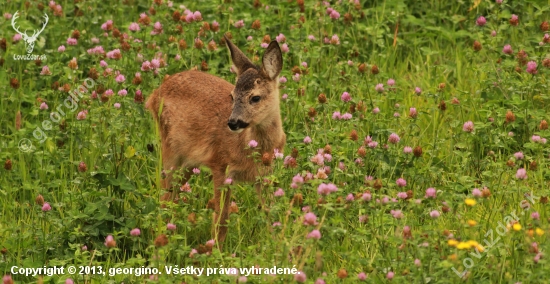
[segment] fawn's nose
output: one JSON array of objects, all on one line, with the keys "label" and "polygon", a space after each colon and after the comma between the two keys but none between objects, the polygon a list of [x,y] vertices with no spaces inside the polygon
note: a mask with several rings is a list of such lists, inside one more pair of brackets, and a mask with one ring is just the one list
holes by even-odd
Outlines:
[{"label": "fawn's nose", "polygon": [[247,127],[249,124],[242,121],[243,120],[237,119],[230,119],[228,122],[228,127],[229,127],[231,131],[238,131],[239,129],[243,129]]}]

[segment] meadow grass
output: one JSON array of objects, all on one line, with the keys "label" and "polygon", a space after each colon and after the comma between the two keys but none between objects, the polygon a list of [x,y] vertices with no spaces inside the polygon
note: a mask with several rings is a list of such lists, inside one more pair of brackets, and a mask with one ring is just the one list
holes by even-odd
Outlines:
[{"label": "meadow grass", "polygon": [[[547,283],[548,203],[550,172],[548,79],[550,63],[549,6],[548,1],[413,1],[401,0],[371,1],[193,1],[181,2],[128,0],[108,1],[28,1],[1,2],[0,28],[0,162],[0,272],[4,283],[353,283]],[[224,33],[256,63],[260,63],[266,43],[277,39],[283,50],[284,65],[280,80],[281,112],[288,143],[282,155],[273,160],[274,173],[260,178],[270,212],[261,212],[253,184],[234,184],[228,236],[221,251],[211,238],[212,210],[206,207],[214,192],[208,168],[200,168],[181,189],[179,203],[162,203],[161,179],[168,169],[161,167],[159,134],[151,116],[144,108],[144,102],[165,76],[196,68],[235,83],[229,53],[222,40]],[[16,60],[17,55],[27,55],[26,44],[11,26],[17,10],[19,31],[39,29],[45,12],[50,19],[35,43],[32,54],[45,56],[44,60]],[[74,273],[22,276],[14,266],[25,268],[85,266]],[[275,266],[301,272],[295,275],[263,270],[257,276],[239,268],[271,268]],[[185,270],[185,274],[166,273],[174,268],[212,268],[211,276]],[[81,96],[68,97],[82,85],[89,87]],[[113,269],[141,268],[134,272]]]}]

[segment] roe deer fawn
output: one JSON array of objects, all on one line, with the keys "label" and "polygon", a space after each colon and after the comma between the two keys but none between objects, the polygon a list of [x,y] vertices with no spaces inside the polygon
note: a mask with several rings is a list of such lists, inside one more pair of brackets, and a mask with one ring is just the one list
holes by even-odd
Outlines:
[{"label": "roe deer fawn", "polygon": [[[261,67],[253,64],[229,39],[225,38],[233,62],[237,70],[237,80],[235,86],[224,80],[215,76],[197,71],[185,71],[171,76],[156,89],[147,101],[146,106],[152,113],[159,127],[161,142],[163,164],[164,170],[184,168],[186,174],[180,184],[184,183],[190,176],[190,169],[204,165],[211,169],[214,186],[214,198],[209,203],[214,205],[213,236],[220,244],[226,239],[231,193],[229,188],[222,192],[227,177],[237,181],[255,181],[256,176],[264,174],[270,170],[268,166],[256,165],[251,153],[256,152],[271,159],[276,148],[282,152],[286,141],[286,136],[283,130],[279,106],[279,98],[278,77],[282,68],[282,56],[280,48],[276,41],[271,42],[263,55]],[[172,176],[169,172],[163,179],[163,189],[170,191]],[[162,196],[164,200],[175,198],[175,190]],[[254,149],[246,148],[251,140],[256,140],[258,144]],[[256,184],[256,190],[262,204],[260,184]]]}]

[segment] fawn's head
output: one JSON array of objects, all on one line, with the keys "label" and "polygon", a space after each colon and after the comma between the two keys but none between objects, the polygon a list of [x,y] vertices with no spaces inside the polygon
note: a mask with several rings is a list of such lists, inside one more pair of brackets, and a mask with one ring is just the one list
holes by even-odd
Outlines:
[{"label": "fawn's head", "polygon": [[237,81],[234,89],[230,94],[233,104],[231,115],[228,120],[228,125],[231,131],[240,132],[249,126],[261,125],[264,123],[269,123],[266,118],[279,114],[279,107],[278,76],[282,68],[282,54],[279,46],[276,41],[272,41],[267,48],[263,56],[261,67],[255,65],[227,38],[225,38],[230,51],[232,60],[237,70]]}]

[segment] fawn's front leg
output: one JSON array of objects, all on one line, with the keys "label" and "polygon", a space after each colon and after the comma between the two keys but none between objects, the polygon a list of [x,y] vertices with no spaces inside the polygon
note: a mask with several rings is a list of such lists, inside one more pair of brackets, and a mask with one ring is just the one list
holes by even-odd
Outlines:
[{"label": "fawn's front leg", "polygon": [[214,188],[214,198],[213,200],[214,210],[212,231],[212,235],[216,242],[219,246],[221,251],[222,242],[223,243],[226,237],[228,229],[227,221],[229,217],[229,213],[231,196],[231,189],[227,186],[224,185],[225,177],[225,172],[213,172]]}]

